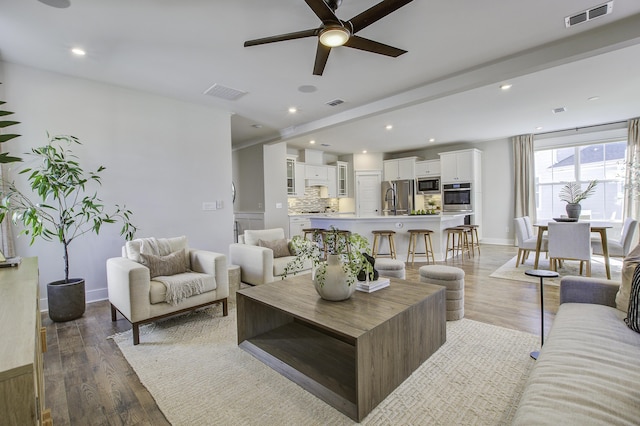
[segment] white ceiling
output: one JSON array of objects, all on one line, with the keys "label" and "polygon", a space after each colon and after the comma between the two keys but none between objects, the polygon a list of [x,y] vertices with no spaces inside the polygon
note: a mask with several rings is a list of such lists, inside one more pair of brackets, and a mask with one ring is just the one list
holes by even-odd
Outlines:
[{"label": "white ceiling", "polygon": [[[100,81],[221,108],[232,113],[232,137],[235,148],[255,143],[285,140],[293,146],[307,147],[310,139],[317,140],[315,147],[337,153],[403,151],[425,147],[432,136],[438,143],[471,142],[620,121],[640,115],[640,2],[636,0],[615,0],[612,14],[566,29],[564,17],[602,4],[592,0],[491,0],[414,1],[357,34],[408,51],[404,56],[391,58],[344,47],[333,49],[322,77],[312,75],[317,40],[309,38],[244,48],[246,40],[317,27],[321,23],[303,0],[181,0],[72,0],[69,8],[55,8],[34,0],[0,0],[0,59],[65,74]],[[345,0],[336,14],[346,20],[376,4],[379,0]],[[214,83],[248,92],[236,101],[229,101],[202,94]],[[76,45],[88,51],[85,57],[74,57],[69,50]],[[297,89],[303,85],[314,85],[318,90],[306,94]],[[325,103],[338,97],[346,103],[332,108]],[[499,91],[500,83],[513,83],[510,91]],[[564,113],[552,114],[552,108],[567,107]],[[300,110],[294,116],[286,111],[293,105]],[[393,130],[386,131],[384,125],[393,124]]]}]

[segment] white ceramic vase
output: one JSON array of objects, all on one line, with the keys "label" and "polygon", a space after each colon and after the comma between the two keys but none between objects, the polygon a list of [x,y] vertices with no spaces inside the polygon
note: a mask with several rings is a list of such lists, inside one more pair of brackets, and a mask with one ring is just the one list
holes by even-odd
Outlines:
[{"label": "white ceramic vase", "polygon": [[313,279],[315,288],[318,293],[323,299],[331,301],[339,301],[348,299],[353,295],[356,285],[354,280],[349,286],[348,275],[344,270],[341,259],[339,255],[328,255],[326,265],[314,273]]}]

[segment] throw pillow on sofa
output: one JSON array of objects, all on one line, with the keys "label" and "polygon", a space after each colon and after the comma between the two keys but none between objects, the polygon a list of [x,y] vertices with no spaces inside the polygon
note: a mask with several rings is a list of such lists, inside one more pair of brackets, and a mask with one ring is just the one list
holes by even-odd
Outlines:
[{"label": "throw pillow on sofa", "polygon": [[640,306],[640,266],[637,266],[634,273],[632,281],[631,289],[631,293],[629,302],[628,313],[627,318],[625,318],[625,323],[633,330],[640,333],[640,314],[639,310]]},{"label": "throw pillow on sofa", "polygon": [[141,264],[149,268],[150,272],[150,276],[152,279],[159,276],[169,276],[183,273],[188,271],[188,267],[186,263],[186,258],[183,250],[179,250],[165,256],[160,256],[149,254],[140,253]]},{"label": "throw pillow on sofa", "polygon": [[637,266],[640,265],[640,243],[627,255],[623,262],[621,284],[615,300],[617,309],[618,309],[624,312],[628,312],[632,280]]},{"label": "throw pillow on sofa", "polygon": [[268,248],[272,249],[274,254],[274,258],[277,258],[291,256],[289,249],[289,245],[286,239],[279,239],[272,241],[266,241],[261,239],[257,242],[259,246]]}]

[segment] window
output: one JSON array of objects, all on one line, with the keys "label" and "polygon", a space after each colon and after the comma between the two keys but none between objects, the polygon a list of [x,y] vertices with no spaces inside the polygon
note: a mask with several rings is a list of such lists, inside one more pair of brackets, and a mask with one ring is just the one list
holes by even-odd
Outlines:
[{"label": "window", "polygon": [[576,181],[581,183],[584,190],[591,180],[597,179],[598,183],[594,194],[581,202],[583,216],[595,220],[622,221],[624,189],[624,169],[627,141],[612,142],[541,150],[535,152],[536,199],[537,217],[543,219],[558,217],[566,214],[565,203],[559,199],[558,194],[565,182]]}]

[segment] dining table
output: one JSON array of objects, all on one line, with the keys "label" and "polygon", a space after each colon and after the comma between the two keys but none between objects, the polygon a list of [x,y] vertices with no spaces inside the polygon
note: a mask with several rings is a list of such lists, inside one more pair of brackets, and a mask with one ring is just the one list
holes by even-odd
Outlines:
[{"label": "dining table", "polygon": [[[590,229],[592,233],[598,233],[601,239],[603,256],[604,260],[607,279],[611,279],[610,265],[608,249],[607,234],[607,229],[612,228],[612,226],[609,222],[599,221],[585,221],[590,223]],[[541,221],[534,224],[538,231],[536,246],[536,252],[534,265],[534,269],[538,269],[540,250],[542,243],[544,233],[548,231],[548,224],[550,221]]]}]

